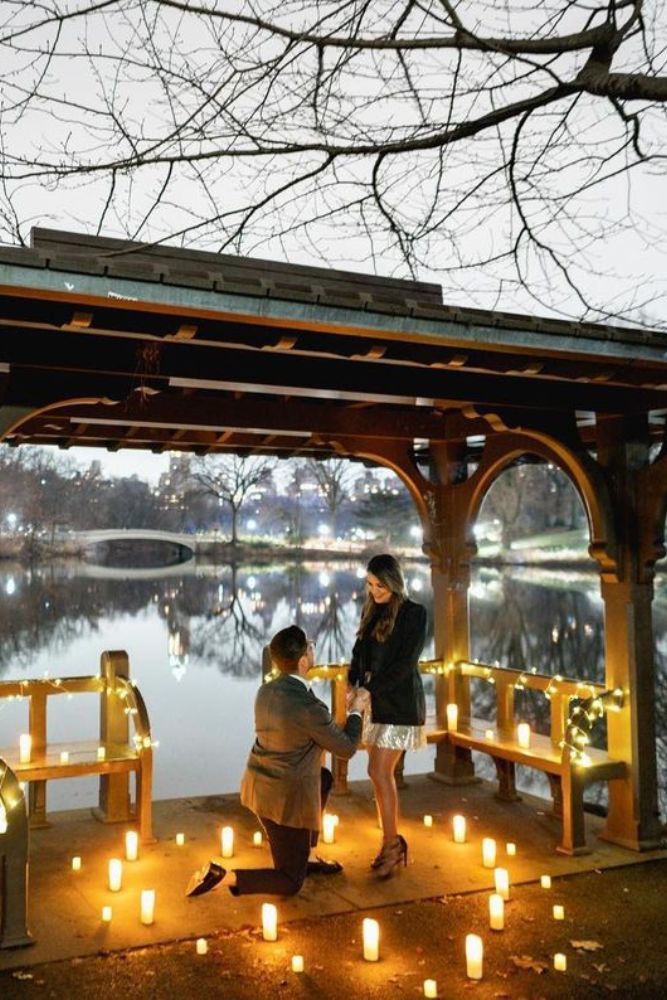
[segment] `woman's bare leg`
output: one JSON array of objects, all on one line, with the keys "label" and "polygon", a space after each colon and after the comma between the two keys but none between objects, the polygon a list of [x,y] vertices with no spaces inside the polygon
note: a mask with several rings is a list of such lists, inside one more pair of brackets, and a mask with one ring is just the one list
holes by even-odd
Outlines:
[{"label": "woman's bare leg", "polygon": [[395,768],[401,755],[401,751],[371,746],[369,751],[368,773],[374,787],[377,807],[383,833],[383,840],[385,844],[395,840],[398,833],[398,798],[394,774]]}]

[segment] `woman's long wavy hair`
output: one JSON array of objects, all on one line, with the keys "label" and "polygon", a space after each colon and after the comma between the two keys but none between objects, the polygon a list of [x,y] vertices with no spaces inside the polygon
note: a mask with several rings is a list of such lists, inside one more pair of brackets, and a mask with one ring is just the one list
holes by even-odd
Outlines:
[{"label": "woman's long wavy hair", "polygon": [[[390,554],[382,554],[372,557],[367,566],[367,572],[373,574],[385,587],[391,591],[391,598],[385,607],[387,612],[378,617],[372,629],[371,634],[378,642],[385,642],[392,633],[399,610],[407,596],[404,579],[398,560]],[[363,636],[377,612],[378,606],[369,593],[363,606],[359,629],[357,635]]]}]

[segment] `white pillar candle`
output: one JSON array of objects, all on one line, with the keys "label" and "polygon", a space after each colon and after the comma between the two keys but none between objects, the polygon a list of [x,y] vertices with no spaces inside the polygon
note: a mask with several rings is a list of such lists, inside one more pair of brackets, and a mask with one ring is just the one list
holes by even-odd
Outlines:
[{"label": "white pillar candle", "polygon": [[97,761],[104,761],[106,758],[106,748],[103,746],[99,746],[97,749]]},{"label": "white pillar candle", "polygon": [[125,837],[125,856],[127,861],[136,861],[138,857],[138,833],[135,831],[127,831]]},{"label": "white pillar candle", "polygon": [[65,750],[60,752],[60,762],[61,764],[65,764],[69,763],[69,752]]},{"label": "white pillar candle", "polygon": [[21,734],[19,737],[19,759],[20,763],[30,763],[31,759],[32,743],[32,738],[30,734]]},{"label": "white pillar candle", "polygon": [[423,981],[423,993],[424,997],[429,998],[438,998],[437,981],[433,979],[427,979]]},{"label": "white pillar candle", "polygon": [[531,738],[531,731],[529,723],[520,723],[517,727],[517,740],[519,747],[526,749],[530,748]]},{"label": "white pillar candle", "polygon": [[482,845],[482,854],[483,866],[487,868],[491,868],[495,867],[496,857],[496,841],[492,838],[483,838]]},{"label": "white pillar candle", "polygon": [[82,860],[80,856],[74,856],[71,860],[71,866],[73,871],[80,871],[82,864]]},{"label": "white pillar candle", "polygon": [[509,875],[507,869],[499,867],[494,870],[494,880],[496,891],[504,900],[509,900]]},{"label": "white pillar candle", "polygon": [[553,962],[555,971],[559,971],[564,972],[567,970],[567,958],[565,954],[561,953],[555,953]]},{"label": "white pillar candle", "polygon": [[222,827],[221,836],[221,853],[223,858],[231,858],[234,854],[234,832],[233,828],[229,826]]},{"label": "white pillar candle", "polygon": [[512,842],[508,842],[506,845],[506,852],[508,856],[516,856],[517,848],[516,844]]},{"label": "white pillar candle", "polygon": [[304,959],[302,955],[296,954],[291,957],[291,966],[292,972],[297,973],[304,973]]},{"label": "white pillar candle", "polygon": [[453,836],[454,843],[466,843],[466,818],[462,815],[458,814],[453,816],[452,822]]},{"label": "white pillar candle", "polygon": [[446,707],[447,727],[449,730],[456,731],[458,727],[458,705],[455,703],[449,703]]},{"label": "white pillar candle", "polygon": [[196,955],[206,955],[208,951],[208,944],[206,938],[198,938],[196,941]]},{"label": "white pillar candle", "polygon": [[489,916],[490,928],[493,930],[504,930],[504,900],[501,894],[495,893],[489,896]]},{"label": "white pillar candle", "polygon": [[551,875],[540,875],[540,884],[543,889],[550,889],[552,885]]},{"label": "white pillar candle", "polygon": [[110,923],[112,918],[112,907],[106,904],[102,909],[101,918],[102,922],[106,923]]},{"label": "white pillar candle", "polygon": [[175,836],[175,842],[177,846],[184,846],[185,842],[185,834],[181,832],[177,832]]},{"label": "white pillar candle", "polygon": [[466,954],[467,976],[472,979],[481,979],[483,967],[483,940],[477,935],[469,933],[466,937]]},{"label": "white pillar candle", "polygon": [[108,886],[109,890],[115,892],[120,891],[122,884],[122,861],[119,859],[113,858],[109,860],[108,867]]},{"label": "white pillar candle", "polygon": [[362,925],[363,949],[363,958],[367,961],[378,961],[379,957],[379,941],[380,931],[378,921],[371,918],[364,918]]},{"label": "white pillar candle", "polygon": [[261,831],[255,831],[253,834],[253,846],[258,848],[262,846],[263,837]]},{"label": "white pillar candle", "polygon": [[262,903],[262,927],[263,939],[266,941],[277,941],[277,908],[274,904],[268,903]]},{"label": "white pillar candle", "polygon": [[423,823],[425,827],[429,828],[433,828],[433,819],[432,815],[426,814],[423,818]]},{"label": "white pillar candle", "polygon": [[485,738],[491,742],[494,738],[494,730],[492,729],[488,729],[486,730],[485,731]]},{"label": "white pillar candle", "polygon": [[556,920],[564,920],[565,915],[564,906],[557,904],[553,906],[553,918]]},{"label": "white pillar candle", "polygon": [[322,839],[325,844],[333,844],[335,841],[335,830],[336,824],[334,815],[325,812],[322,817]]},{"label": "white pillar candle", "polygon": [[141,891],[140,903],[141,923],[145,925],[151,925],[154,923],[155,911],[155,890],[151,889],[145,889]]}]

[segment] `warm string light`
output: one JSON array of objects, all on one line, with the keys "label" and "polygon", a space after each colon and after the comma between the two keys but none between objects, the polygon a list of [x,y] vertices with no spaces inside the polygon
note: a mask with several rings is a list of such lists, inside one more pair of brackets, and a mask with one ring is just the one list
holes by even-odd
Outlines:
[{"label": "warm string light", "polygon": [[[618,711],[623,707],[624,698],[623,691],[619,688],[615,688],[584,698],[572,710],[569,717],[564,737],[560,744],[562,749],[567,750],[571,761],[585,765],[590,764],[590,758],[585,752],[585,748],[590,742],[590,733],[595,723],[601,719],[607,710]],[[592,691],[591,686],[585,686],[587,691]]]}]

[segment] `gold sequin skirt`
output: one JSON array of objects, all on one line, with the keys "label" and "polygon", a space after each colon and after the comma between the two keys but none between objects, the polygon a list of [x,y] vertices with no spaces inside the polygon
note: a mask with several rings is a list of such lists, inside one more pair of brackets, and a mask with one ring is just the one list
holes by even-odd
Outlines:
[{"label": "gold sequin skirt", "polygon": [[397,750],[417,750],[425,747],[427,743],[424,726],[373,723],[368,712],[364,717],[364,721],[362,737],[362,742],[366,747],[375,746],[382,748]]}]

